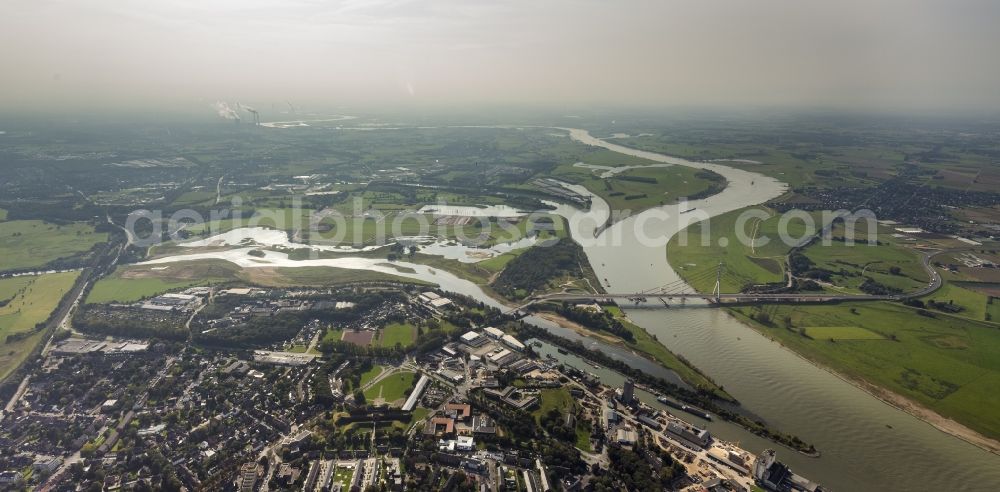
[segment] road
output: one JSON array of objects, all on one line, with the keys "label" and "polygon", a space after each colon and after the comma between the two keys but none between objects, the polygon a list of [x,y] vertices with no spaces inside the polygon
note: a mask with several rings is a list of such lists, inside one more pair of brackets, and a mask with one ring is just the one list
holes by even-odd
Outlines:
[{"label": "road", "polygon": [[511,310],[511,312],[522,310],[535,303],[547,301],[575,300],[598,301],[625,299],[642,302],[649,298],[660,299],[666,304],[666,300],[703,299],[711,302],[710,306],[726,307],[727,303],[721,301],[733,301],[743,303],[777,301],[789,303],[796,302],[810,302],[879,301],[898,301],[926,296],[938,290],[942,284],[942,279],[931,263],[932,258],[940,254],[958,251],[953,249],[925,253],[922,258],[922,265],[930,279],[927,285],[915,291],[900,294],[888,295],[812,293],[726,293],[720,294],[690,293],[658,293],[654,291],[631,293],[577,294],[557,293],[534,296],[529,301]]},{"label": "road", "polygon": [[[105,264],[98,263],[82,270],[80,277],[60,303],[46,328],[50,333],[46,338],[41,353],[43,358],[51,349],[53,336],[57,329],[71,329],[70,322],[72,314],[81,301],[88,285],[96,280],[96,272],[106,272],[116,265],[125,249],[125,245],[121,245],[113,255],[102,255],[101,259],[110,258]],[[12,397],[0,411],[0,421],[2,421],[6,414],[13,410],[25,391],[30,379],[30,375],[26,375],[22,380],[17,390]],[[73,299],[72,302],[65,302],[66,299]]]}]

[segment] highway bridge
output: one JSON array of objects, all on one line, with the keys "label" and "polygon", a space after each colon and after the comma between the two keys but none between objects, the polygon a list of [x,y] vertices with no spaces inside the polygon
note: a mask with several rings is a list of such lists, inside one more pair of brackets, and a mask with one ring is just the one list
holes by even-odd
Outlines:
[{"label": "highway bridge", "polygon": [[[775,288],[770,291],[729,293],[720,292],[724,271],[724,264],[720,263],[714,272],[709,271],[696,276],[702,280],[704,275],[715,276],[715,286],[712,293],[697,292],[683,280],[678,280],[656,288],[639,292],[623,293],[556,293],[533,296],[524,304],[512,311],[517,311],[535,303],[547,301],[625,301],[637,306],[642,305],[650,307],[666,307],[683,305],[688,299],[709,301],[699,305],[720,306],[739,304],[764,303],[802,303],[864,301],[897,301],[925,296],[937,290],[942,284],[941,277],[931,264],[931,258],[947,251],[937,251],[923,254],[922,264],[930,279],[927,285],[915,291],[890,295],[853,294],[830,292],[782,292],[783,288]],[[790,277],[786,287],[793,285]]]}]

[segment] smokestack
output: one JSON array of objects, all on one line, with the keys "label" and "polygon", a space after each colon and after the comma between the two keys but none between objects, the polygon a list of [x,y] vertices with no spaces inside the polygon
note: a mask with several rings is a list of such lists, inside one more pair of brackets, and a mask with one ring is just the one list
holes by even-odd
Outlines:
[{"label": "smokestack", "polygon": [[[240,106],[246,111],[252,115],[253,122],[254,126],[260,126],[259,112],[255,109],[251,107],[247,106]],[[239,102],[238,105],[239,106]]]}]

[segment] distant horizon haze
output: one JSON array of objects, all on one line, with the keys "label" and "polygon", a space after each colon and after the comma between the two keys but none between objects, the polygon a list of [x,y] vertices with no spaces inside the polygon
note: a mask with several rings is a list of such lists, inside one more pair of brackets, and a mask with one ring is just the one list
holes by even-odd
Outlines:
[{"label": "distant horizon haze", "polygon": [[591,106],[825,108],[872,111],[1000,112],[1000,29],[1000,2],[981,0],[845,0],[836,2],[704,0],[623,1],[555,0],[545,2],[452,0],[343,0],[167,0],[156,2],[125,0],[9,0],[0,7],[0,60],[5,68],[0,84],[0,111],[182,110],[209,113],[215,101],[256,105],[272,119],[276,106],[326,107],[467,108],[480,106],[587,107]]}]

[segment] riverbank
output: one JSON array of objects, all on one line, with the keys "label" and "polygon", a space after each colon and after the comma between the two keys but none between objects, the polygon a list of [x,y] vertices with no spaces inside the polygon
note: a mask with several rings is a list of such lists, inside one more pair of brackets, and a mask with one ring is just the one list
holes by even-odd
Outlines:
[{"label": "riverbank", "polygon": [[[948,318],[946,322],[891,303],[854,304],[827,306],[769,306],[768,319],[764,319],[752,308],[727,308],[733,317],[802,359],[840,378],[885,403],[984,450],[1000,455],[1000,442],[985,431],[998,427],[994,400],[1000,399],[992,388],[999,375],[990,368],[1000,342],[1000,333],[971,321]],[[864,338],[812,338],[809,329],[816,326],[860,330],[875,336]],[[931,408],[932,404],[946,410],[950,416]],[[969,423],[982,427],[975,430]]]},{"label": "riverbank", "polygon": [[799,351],[795,350],[774,337],[767,327],[755,321],[751,320],[741,313],[734,310],[729,310],[733,316],[758,333],[776,343],[783,349],[810,364],[833,375],[843,381],[854,386],[895,409],[902,411],[943,432],[989,452],[1000,455],[1000,441],[984,435],[968,427],[957,421],[944,416],[909,398],[870,381],[862,377],[847,374],[828,365],[819,363]]},{"label": "riverbank", "polygon": [[708,391],[714,394],[720,399],[736,403],[735,398],[691,364],[669,350],[655,339],[655,337],[630,321],[621,313],[625,326],[633,336],[635,340],[630,342],[612,334],[593,329],[565,318],[557,313],[549,311],[532,311],[535,315],[586,337],[594,338],[608,344],[628,348],[635,355],[645,358],[674,372],[681,379],[692,387]]},{"label": "riverbank", "polygon": [[680,387],[659,378],[636,369],[624,362],[613,358],[601,351],[587,348],[579,341],[574,341],[551,333],[543,329],[528,325],[522,325],[516,334],[523,339],[537,338],[562,348],[591,363],[597,363],[634,380],[638,386],[665,394],[708,411],[733,424],[757,436],[786,447],[810,458],[820,458],[820,453],[814,446],[803,441],[796,436],[777,431],[760,421],[748,416],[740,410],[738,403],[732,406],[731,402],[720,401],[711,394],[700,390],[692,390]]}]

